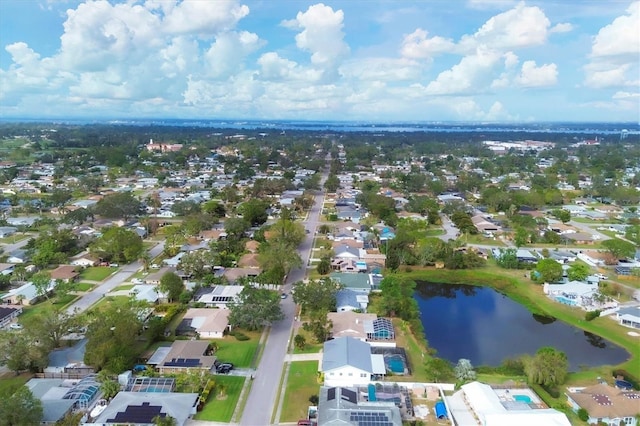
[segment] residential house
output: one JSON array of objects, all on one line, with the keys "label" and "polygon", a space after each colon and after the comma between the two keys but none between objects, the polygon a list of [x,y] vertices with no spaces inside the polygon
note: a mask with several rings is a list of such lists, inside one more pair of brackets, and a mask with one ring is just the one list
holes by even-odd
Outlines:
[{"label": "residential house", "polygon": [[570,426],[571,424],[565,414],[554,409],[547,408],[533,391],[527,388],[505,389],[494,389],[489,385],[478,382],[472,382],[461,386],[460,390],[445,399],[450,413],[455,420],[455,424],[466,425],[500,426],[507,425],[530,426]]},{"label": "residential house", "polygon": [[560,237],[564,240],[571,243],[576,244],[591,245],[595,244],[595,240],[593,235],[587,233],[581,232],[572,233],[564,234]]},{"label": "residential house", "polygon": [[368,295],[361,292],[357,292],[349,289],[339,289],[336,294],[336,311],[341,312],[359,310],[365,312],[367,308],[369,301]]},{"label": "residential house", "polygon": [[[40,296],[36,287],[33,283],[29,282],[17,288],[11,290],[2,296],[1,299],[3,303],[15,305],[29,305],[34,304],[38,300]],[[46,290],[49,294],[55,287],[55,281],[51,280],[49,285]]]},{"label": "residential house", "polygon": [[229,326],[228,318],[231,312],[227,309],[193,308],[189,308],[185,314],[181,322],[176,329],[176,334],[196,335],[202,339],[218,339],[223,338],[225,332]]},{"label": "residential house", "polygon": [[137,284],[132,287],[129,291],[129,295],[139,301],[144,301],[150,304],[156,304],[160,298],[158,291],[157,285],[145,284]]},{"label": "residential house", "polygon": [[236,268],[224,268],[223,275],[227,280],[230,284],[236,284],[240,280],[245,277],[249,279],[257,277],[262,272],[262,268]]},{"label": "residential house", "polygon": [[197,290],[196,291],[193,298],[197,303],[202,304],[208,308],[215,308],[226,309],[229,302],[234,301],[245,287],[241,285],[219,285],[211,287],[202,287]]},{"label": "residential house", "polygon": [[8,306],[0,306],[0,329],[4,329],[6,327],[16,318],[22,313],[22,306]]},{"label": "residential house", "polygon": [[403,424],[400,409],[394,402],[376,401],[364,396],[369,394],[353,387],[334,387],[322,386],[320,390],[318,406],[317,421],[317,426],[353,426],[370,425],[400,426]]},{"label": "residential house", "polygon": [[0,275],[10,275],[14,272],[15,266],[15,264],[11,263],[0,263]]},{"label": "residential house", "polygon": [[612,426],[616,426],[621,425],[623,420],[626,426],[638,426],[638,414],[640,414],[640,392],[636,391],[624,391],[604,383],[599,384],[582,388],[569,388],[566,393],[568,402],[572,409],[577,412],[581,408],[585,409],[589,416],[587,424],[604,424]]},{"label": "residential house", "polygon": [[374,274],[358,274],[338,272],[334,272],[330,274],[330,278],[339,282],[344,288],[352,290],[359,293],[368,293],[371,291],[376,289],[379,282],[378,276]]},{"label": "residential house", "polygon": [[73,258],[70,262],[71,265],[85,268],[86,267],[91,267],[96,265],[99,263],[97,258],[88,253],[83,253]]},{"label": "residential house", "polygon": [[208,341],[190,340],[175,340],[167,352],[165,348],[159,348],[158,356],[157,358],[155,352],[149,360],[148,364],[155,364],[159,374],[178,373],[188,371],[199,371],[210,372],[214,367],[215,357]]},{"label": "residential house", "polygon": [[616,317],[620,324],[620,325],[631,328],[640,329],[640,306],[635,306],[631,307],[627,307],[619,309],[616,313]]},{"label": "residential house", "polygon": [[76,404],[76,399],[66,398],[72,388],[68,380],[57,378],[32,378],[25,384],[29,389],[32,395],[41,402],[43,410],[43,415],[41,420],[41,424],[48,425],[54,425],[68,414],[72,412]]},{"label": "residential house", "polygon": [[144,279],[145,283],[150,284],[154,284],[158,285],[165,274],[171,272],[175,273],[177,269],[168,267],[163,267],[154,272],[148,274]]},{"label": "residential house", "polygon": [[13,235],[19,230],[15,227],[7,226],[0,226],[0,238],[5,238]]},{"label": "residential house", "polygon": [[367,334],[365,330],[365,322],[371,322],[377,318],[376,314],[357,313],[352,311],[348,311],[344,312],[329,312],[327,315],[327,320],[331,325],[331,338],[351,337],[365,342],[367,338]]},{"label": "residential house", "polygon": [[324,384],[327,386],[353,386],[366,385],[370,383],[373,376],[384,375],[386,372],[383,355],[372,355],[371,348],[367,343],[351,337],[343,337],[328,341],[324,343],[323,355],[321,365],[321,370],[324,376]]},{"label": "residential house", "polygon": [[155,424],[155,417],[170,417],[175,419],[175,426],[183,426],[196,414],[199,397],[198,393],[152,392],[132,392],[120,391],[110,402],[106,409],[96,418],[84,424],[86,426],[93,426],[120,425],[125,424],[133,426],[147,426]]},{"label": "residential house", "polygon": [[76,270],[77,267],[73,265],[61,265],[49,273],[52,280],[60,280],[64,282],[68,283],[76,281],[80,274]]},{"label": "residential house", "polygon": [[9,263],[16,264],[21,264],[27,262],[30,258],[26,250],[22,249],[17,249],[9,253],[6,261]]}]

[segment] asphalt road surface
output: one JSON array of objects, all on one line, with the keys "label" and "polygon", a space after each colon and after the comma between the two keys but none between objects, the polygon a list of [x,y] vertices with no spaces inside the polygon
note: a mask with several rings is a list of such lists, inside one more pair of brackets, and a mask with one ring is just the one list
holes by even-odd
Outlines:
[{"label": "asphalt road surface", "polygon": [[[241,420],[239,425],[254,426],[270,425],[277,396],[280,392],[280,379],[282,374],[295,314],[295,305],[291,296],[281,300],[283,312],[285,316],[283,320],[273,323],[268,337],[266,341],[263,354],[255,373],[253,382]],[[304,241],[298,248],[298,252],[303,262],[303,266],[291,271],[286,280],[283,291],[290,294],[293,283],[304,280],[306,274],[307,266],[311,253],[315,232],[318,225],[324,197],[323,193],[315,196],[314,204],[308,215],[304,225],[309,232]],[[325,172],[321,181],[321,186],[326,179],[327,173]]]},{"label": "asphalt road surface", "polygon": [[[80,313],[86,310],[98,301],[108,293],[128,279],[133,274],[137,272],[142,267],[141,262],[137,261],[123,266],[101,284],[88,293],[84,295],[77,301],[66,309],[68,314]],[[161,242],[152,248],[149,252],[152,259],[159,255],[164,248],[164,242]]]}]

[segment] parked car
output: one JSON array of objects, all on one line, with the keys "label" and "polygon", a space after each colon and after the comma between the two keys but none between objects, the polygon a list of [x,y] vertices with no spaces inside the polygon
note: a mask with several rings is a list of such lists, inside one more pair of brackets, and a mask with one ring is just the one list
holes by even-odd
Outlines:
[{"label": "parked car", "polygon": [[119,264],[117,263],[111,263],[110,262],[109,267],[116,268],[120,267],[119,266]]},{"label": "parked car", "polygon": [[20,330],[24,327],[21,324],[17,323],[14,323],[10,324],[9,328],[13,330]]},{"label": "parked car", "polygon": [[287,294],[286,293],[282,293],[280,297],[282,298],[280,299],[285,299],[287,298]]},{"label": "parked car", "polygon": [[227,374],[233,369],[226,365],[220,365],[216,370],[217,373],[220,374]]},{"label": "parked car", "polygon": [[143,280],[138,278],[135,278],[130,281],[134,284],[144,284],[144,281]]},{"label": "parked car", "polygon": [[313,426],[313,424],[310,420],[302,419],[303,420],[298,420],[297,425],[298,426]]}]

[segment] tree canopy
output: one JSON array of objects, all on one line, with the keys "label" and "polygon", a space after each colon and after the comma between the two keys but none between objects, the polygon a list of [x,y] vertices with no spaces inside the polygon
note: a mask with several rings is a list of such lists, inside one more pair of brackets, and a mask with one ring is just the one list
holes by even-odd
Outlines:
[{"label": "tree canopy", "polygon": [[6,426],[27,426],[40,424],[43,416],[43,409],[42,402],[34,396],[27,386],[24,385],[16,389],[10,387],[0,393],[0,419],[2,419],[2,424]]},{"label": "tree canopy", "polygon": [[329,278],[325,278],[318,280],[311,280],[305,283],[301,282],[295,284],[294,288],[293,297],[294,301],[301,306],[301,312],[306,314],[312,311],[322,310],[327,312],[334,311],[336,307],[336,294],[342,285],[338,282]]},{"label": "tree canopy", "polygon": [[158,287],[162,292],[166,293],[169,301],[170,302],[177,300],[185,289],[184,283],[180,277],[173,272],[167,272],[161,277],[160,282]]},{"label": "tree canopy", "polygon": [[118,192],[107,195],[95,205],[95,213],[105,218],[120,219],[127,220],[132,217],[136,217],[142,213],[142,203],[129,192]]},{"label": "tree canopy", "polygon": [[91,252],[98,257],[107,261],[130,263],[139,259],[143,249],[143,245],[141,237],[132,230],[121,227],[109,227],[103,231],[101,236],[91,245]]},{"label": "tree canopy", "polygon": [[545,282],[557,282],[561,280],[563,273],[562,266],[556,261],[552,259],[541,259],[537,264],[534,272],[532,275],[536,282],[542,283]]},{"label": "tree canopy", "polygon": [[246,284],[236,300],[229,303],[230,314],[229,318],[229,322],[232,326],[250,330],[258,330],[267,325],[284,317],[280,304],[280,297],[277,292],[264,288],[255,287],[249,284]]},{"label": "tree canopy", "polygon": [[565,353],[552,347],[543,347],[538,350],[534,356],[525,362],[525,372],[530,383],[540,384],[546,386],[554,386],[564,384],[568,373],[568,360]]}]

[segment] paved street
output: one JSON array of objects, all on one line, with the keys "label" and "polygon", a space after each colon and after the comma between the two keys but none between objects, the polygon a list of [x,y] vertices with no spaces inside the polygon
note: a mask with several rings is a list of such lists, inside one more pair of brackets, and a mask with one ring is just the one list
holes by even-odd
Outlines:
[{"label": "paved street", "polygon": [[[282,375],[285,358],[293,325],[295,312],[295,306],[292,296],[282,300],[282,308],[285,315],[284,319],[273,324],[266,342],[263,354],[255,375],[240,424],[247,426],[258,426],[270,424],[277,396],[280,392],[280,379]],[[303,266],[291,271],[284,286],[284,291],[290,294],[293,283],[303,280],[306,276],[307,264],[310,257],[315,232],[318,225],[324,197],[321,193],[315,196],[314,204],[305,222],[305,226],[309,231],[304,241],[297,250],[303,262]],[[321,181],[322,186],[327,178],[326,171]]]},{"label": "paved street", "polygon": [[[142,267],[141,262],[137,261],[122,267],[115,273],[106,280],[91,291],[82,296],[79,300],[67,308],[67,313],[79,313],[85,311],[117,286],[121,284]],[[159,255],[164,248],[164,241],[155,246],[149,251],[152,259]]]}]

